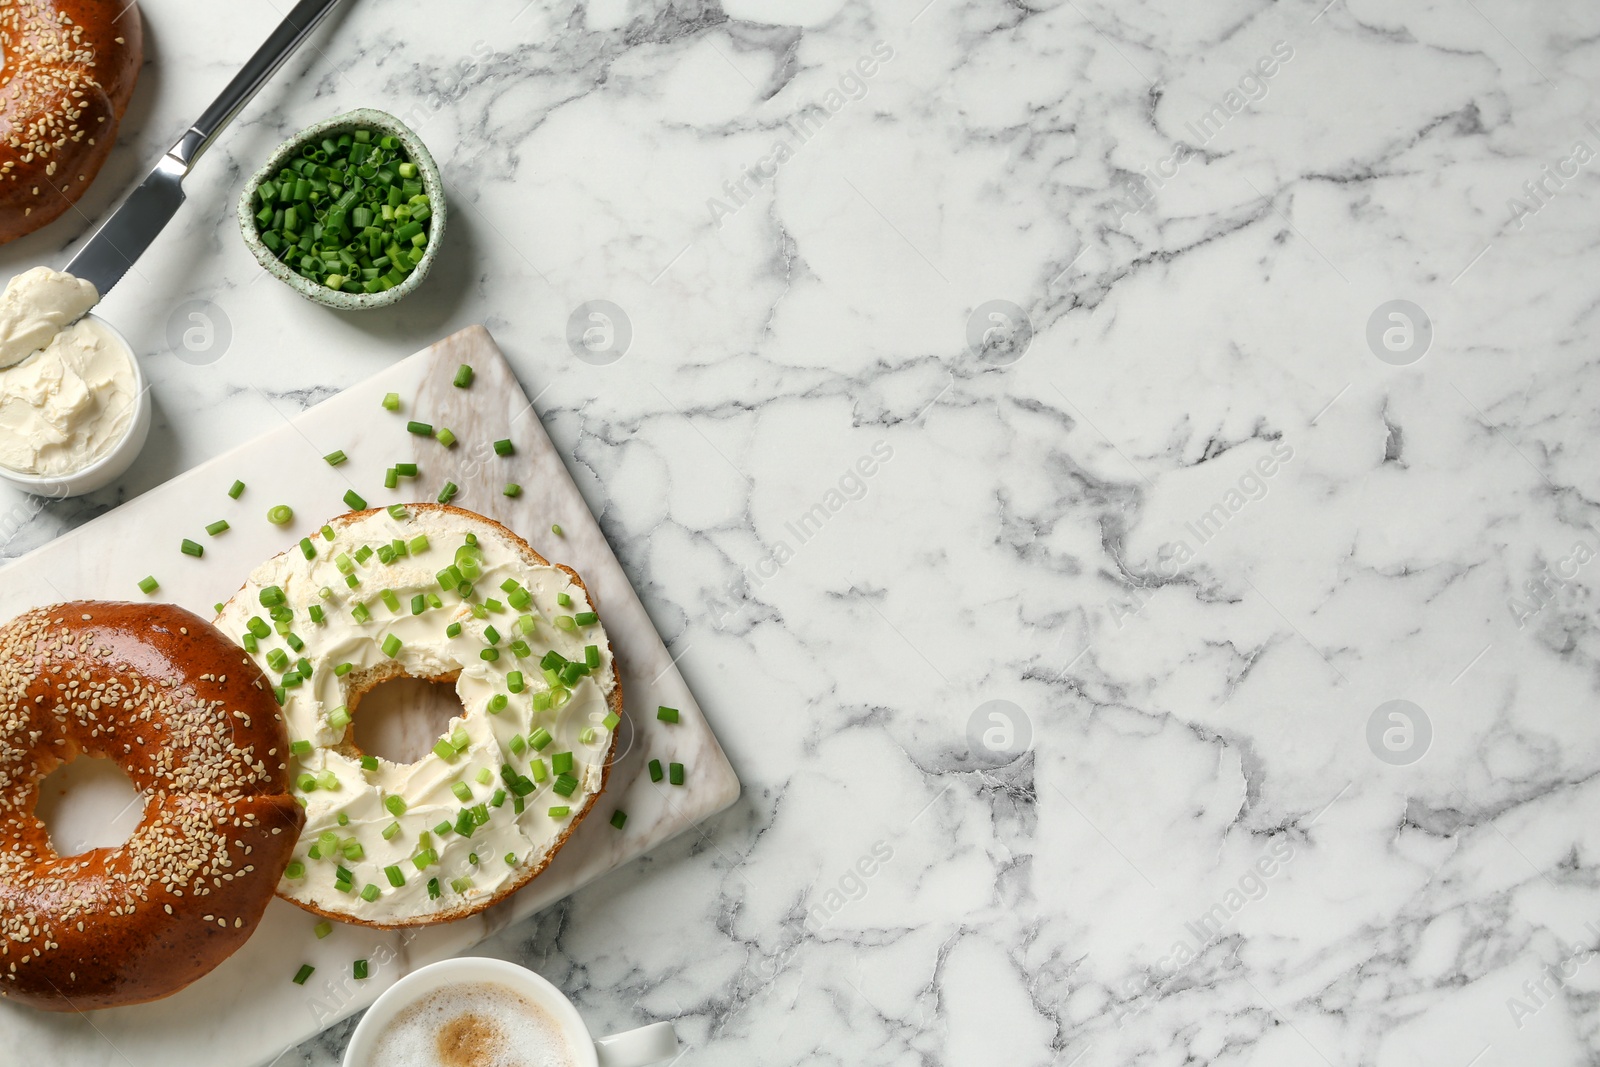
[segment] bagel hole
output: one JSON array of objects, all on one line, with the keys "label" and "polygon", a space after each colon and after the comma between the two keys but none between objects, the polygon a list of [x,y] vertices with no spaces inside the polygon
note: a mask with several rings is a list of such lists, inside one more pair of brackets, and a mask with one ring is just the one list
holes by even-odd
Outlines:
[{"label": "bagel hole", "polygon": [[380,682],[361,698],[352,718],[353,740],[359,751],[399,764],[410,764],[428,755],[436,742],[447,733],[451,719],[463,715],[463,707],[453,684],[408,677],[400,677]]},{"label": "bagel hole", "polygon": [[59,856],[70,857],[97,849],[120,847],[130,838],[144,817],[144,799],[122,768],[113,760],[96,756],[81,755],[55,769],[41,781],[35,814],[45,826],[51,847]]}]

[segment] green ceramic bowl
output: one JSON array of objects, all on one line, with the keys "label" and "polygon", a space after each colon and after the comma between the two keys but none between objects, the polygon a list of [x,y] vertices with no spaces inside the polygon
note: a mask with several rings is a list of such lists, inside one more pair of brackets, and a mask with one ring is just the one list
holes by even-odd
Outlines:
[{"label": "green ceramic bowl", "polygon": [[[424,143],[412,130],[390,114],[372,109],[358,109],[311,125],[279,147],[265,165],[251,177],[239,200],[238,215],[244,242],[265,270],[308,299],[339,310],[366,310],[392,305],[417,289],[426,278],[436,258],[446,233],[447,205],[442,179],[434,160]],[[370,128],[398,138],[412,161],[416,164],[432,208],[428,245],[422,260],[399,286],[374,294],[353,294],[331,289],[296,273],[259,240],[255,196],[261,183],[282,169],[310,141],[317,141],[362,127]]]}]

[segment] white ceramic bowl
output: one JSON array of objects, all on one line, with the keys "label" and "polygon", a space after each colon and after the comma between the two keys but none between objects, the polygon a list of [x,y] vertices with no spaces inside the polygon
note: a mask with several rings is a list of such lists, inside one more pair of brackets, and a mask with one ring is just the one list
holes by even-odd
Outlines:
[{"label": "white ceramic bowl", "polygon": [[343,1059],[344,1067],[371,1067],[372,1055],[381,1034],[403,1011],[427,995],[450,986],[467,983],[492,983],[510,987],[544,1009],[556,1020],[572,1047],[574,1067],[640,1067],[675,1057],[679,1049],[671,1022],[662,1022],[595,1040],[570,1000],[544,978],[516,964],[492,958],[462,957],[432,963],[398,980],[373,1003],[353,1032]]},{"label": "white ceramic bowl", "polygon": [[152,407],[148,385],[137,357],[125,337],[105,319],[90,315],[106,332],[120,343],[132,366],[136,393],[134,413],[121,439],[104,455],[89,466],[62,476],[36,476],[13,471],[0,465],[0,479],[34,495],[54,500],[84,495],[109,485],[127,471],[146,443],[151,423]]}]

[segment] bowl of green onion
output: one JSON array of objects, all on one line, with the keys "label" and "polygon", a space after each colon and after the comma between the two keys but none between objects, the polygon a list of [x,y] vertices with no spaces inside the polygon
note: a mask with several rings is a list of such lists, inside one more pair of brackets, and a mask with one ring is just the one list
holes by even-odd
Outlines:
[{"label": "bowl of green onion", "polygon": [[239,221],[246,245],[266,270],[307,298],[342,311],[390,306],[415,290],[428,274],[446,230],[446,204],[442,180],[432,156],[416,134],[392,115],[373,109],[359,109],[314,124],[284,143],[251,179],[239,200]]}]

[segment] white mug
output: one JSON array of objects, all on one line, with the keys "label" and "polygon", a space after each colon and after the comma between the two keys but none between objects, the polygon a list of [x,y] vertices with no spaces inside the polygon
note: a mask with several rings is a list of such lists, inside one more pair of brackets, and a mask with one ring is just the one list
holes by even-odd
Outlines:
[{"label": "white mug", "polygon": [[559,1023],[576,1057],[576,1067],[643,1067],[678,1055],[678,1042],[671,1022],[661,1022],[595,1040],[571,1001],[546,979],[518,965],[493,958],[461,957],[429,964],[401,979],[379,996],[353,1032],[343,1060],[344,1067],[366,1067],[379,1036],[403,1011],[430,994],[453,985],[469,983],[494,983],[511,988],[548,1012]]}]

